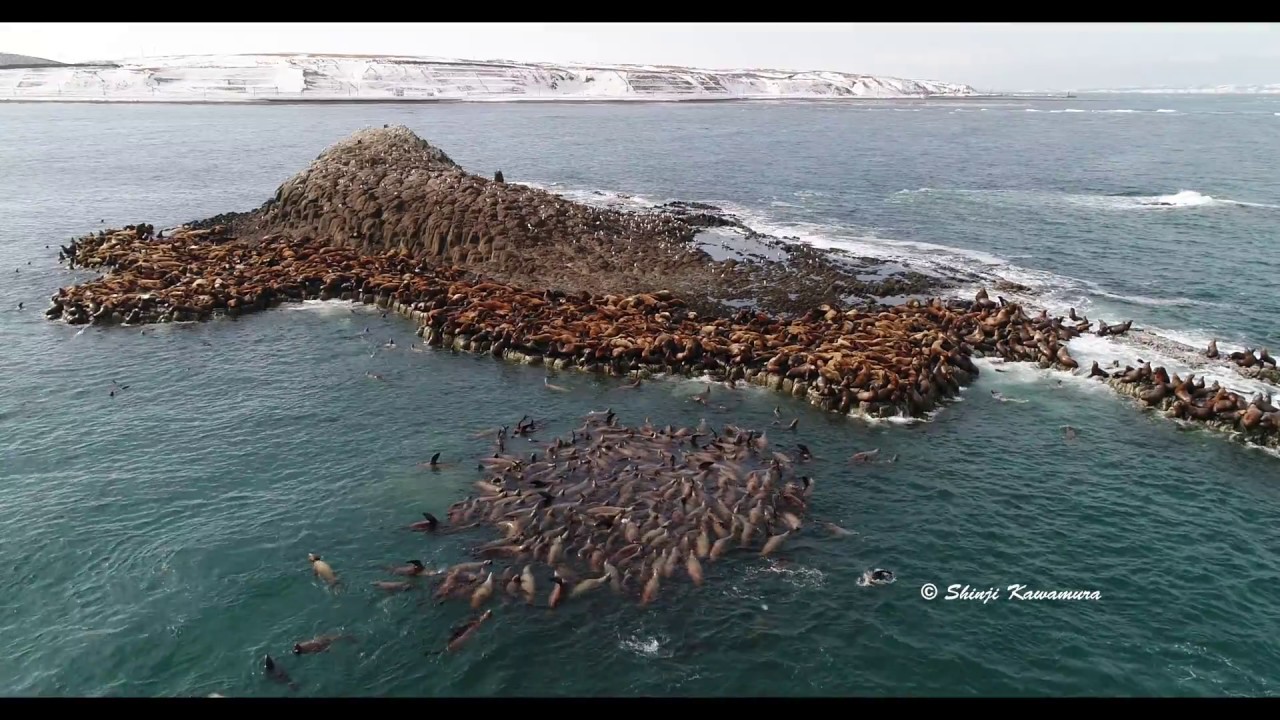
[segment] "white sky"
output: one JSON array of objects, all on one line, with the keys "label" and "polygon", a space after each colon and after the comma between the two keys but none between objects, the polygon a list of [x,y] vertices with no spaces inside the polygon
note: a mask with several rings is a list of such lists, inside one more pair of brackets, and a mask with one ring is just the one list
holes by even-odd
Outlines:
[{"label": "white sky", "polygon": [[982,90],[1058,90],[1121,87],[1280,83],[1280,24],[821,24],[809,23],[621,24],[281,23],[246,24],[162,23],[37,24],[0,23],[0,51],[74,62],[172,54],[287,52],[421,55],[485,60],[666,64],[708,68],[764,68],[843,71],[968,83]]}]

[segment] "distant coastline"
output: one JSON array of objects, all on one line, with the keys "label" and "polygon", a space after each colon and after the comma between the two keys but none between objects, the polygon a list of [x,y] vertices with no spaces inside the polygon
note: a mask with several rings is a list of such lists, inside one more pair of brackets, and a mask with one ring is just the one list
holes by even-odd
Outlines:
[{"label": "distant coastline", "polygon": [[963,84],[839,72],[759,70],[708,70],[667,66],[550,64],[401,57],[364,57],[301,54],[177,56],[75,64],[54,64],[35,58],[0,68],[0,101],[51,102],[165,102],[210,103],[322,102],[335,103],[401,102],[675,102],[773,100],[777,101],[991,97]]}]

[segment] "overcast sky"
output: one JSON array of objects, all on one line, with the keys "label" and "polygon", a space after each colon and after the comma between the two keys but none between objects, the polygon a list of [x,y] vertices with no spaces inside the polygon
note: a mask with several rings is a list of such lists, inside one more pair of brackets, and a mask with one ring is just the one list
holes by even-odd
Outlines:
[{"label": "overcast sky", "polygon": [[453,58],[665,64],[712,68],[763,68],[843,71],[967,83],[981,90],[1061,90],[1098,88],[1280,83],[1280,24],[665,24],[387,24],[383,23],[197,24],[0,24],[0,51],[70,62],[172,54],[291,52],[424,55]]}]

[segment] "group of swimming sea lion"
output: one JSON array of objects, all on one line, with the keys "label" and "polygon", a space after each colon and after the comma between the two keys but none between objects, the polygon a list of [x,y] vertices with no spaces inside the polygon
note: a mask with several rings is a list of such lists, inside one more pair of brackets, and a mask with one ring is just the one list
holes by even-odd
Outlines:
[{"label": "group of swimming sea lion", "polygon": [[[511,432],[506,426],[495,431],[496,452],[478,461],[484,477],[475,483],[478,492],[451,505],[444,521],[427,511],[406,529],[431,535],[485,528],[498,531],[499,538],[474,547],[476,559],[436,570],[415,559],[387,570],[405,580],[372,582],[378,589],[394,592],[411,590],[421,580],[436,583],[432,596],[439,601],[465,600],[476,614],[450,631],[443,652],[458,651],[492,616],[496,601],[552,610],[609,586],[614,595],[635,598],[642,607],[658,601],[665,584],[683,579],[698,587],[707,582],[711,565],[731,555],[748,552],[761,557],[773,556],[802,531],[816,481],[796,472],[812,455],[800,444],[795,455],[771,447],[766,436],[728,424],[718,430],[704,422],[696,428],[621,426],[612,410],[587,414],[581,427],[522,456],[507,451],[508,435],[534,435],[541,424],[523,417]],[[294,655],[323,652],[347,634],[329,634],[294,644]],[[332,587],[341,584],[338,574],[322,556],[311,552],[307,559],[315,576]],[[267,654],[262,667],[265,677],[295,689],[297,685],[277,660]],[[878,569],[868,575],[872,584],[892,583],[893,573]],[[847,536],[852,532],[825,522],[832,535]],[[429,467],[439,467],[439,452]]]},{"label": "group of swimming sea lion", "polygon": [[705,422],[697,428],[622,427],[611,411],[587,416],[583,425],[526,458],[501,452],[480,461],[488,476],[476,483],[478,494],[456,503],[448,511],[448,525],[459,529],[487,525],[501,531],[501,537],[476,549],[478,557],[506,565],[466,579],[455,573],[448,574],[435,594],[441,598],[468,598],[477,609],[498,592],[548,609],[607,585],[617,594],[635,595],[644,606],[657,600],[664,581],[680,577],[702,586],[708,565],[730,553],[749,550],[765,557],[780,551],[787,539],[801,532],[815,480],[795,472],[804,460],[771,448],[765,436],[729,425],[718,431]]}]

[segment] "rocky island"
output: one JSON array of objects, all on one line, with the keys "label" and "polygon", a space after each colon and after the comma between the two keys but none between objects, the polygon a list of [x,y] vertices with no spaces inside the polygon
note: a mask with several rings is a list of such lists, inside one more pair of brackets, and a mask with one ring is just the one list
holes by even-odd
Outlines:
[{"label": "rocky island", "polygon": [[[699,231],[738,223],[710,206],[682,203],[649,212],[622,212],[575,203],[545,191],[469,173],[403,126],[361,131],[331,147],[254,211],[221,215],[160,233],[145,223],[79,238],[60,253],[74,267],[108,270],[108,274],[54,294],[47,317],[74,323],[145,323],[201,320],[262,310],[281,302],[314,299],[373,303],[411,318],[427,344],[530,363],[619,375],[677,373],[767,385],[833,412],[922,417],[956,394],[979,373],[972,358],[989,357],[1084,373],[1066,345],[1079,334],[1121,335],[1131,328],[1075,316],[1051,318],[980,290],[972,300],[913,299],[888,307],[874,298],[930,291],[947,281],[912,273],[866,279],[867,264],[796,244],[764,241],[770,252],[718,259],[699,247]],[[1265,396],[1250,398],[1143,364],[1106,371],[1095,364],[1088,372],[1170,416],[1238,433],[1259,444],[1280,447],[1280,413]],[[1276,366],[1266,350],[1233,358],[1240,367]]]}]

